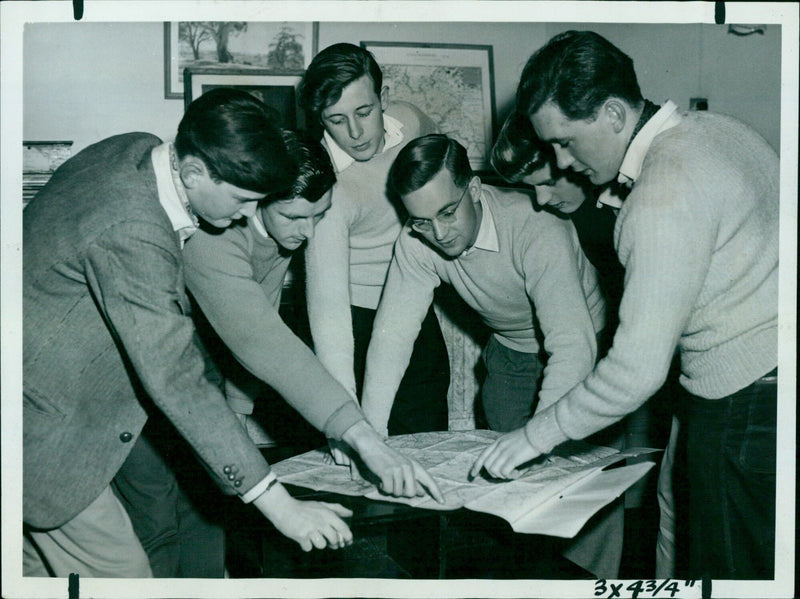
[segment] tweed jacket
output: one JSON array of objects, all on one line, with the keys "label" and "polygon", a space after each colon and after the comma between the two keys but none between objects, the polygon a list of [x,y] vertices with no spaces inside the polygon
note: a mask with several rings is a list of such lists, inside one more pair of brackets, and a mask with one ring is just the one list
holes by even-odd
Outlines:
[{"label": "tweed jacket", "polygon": [[112,137],[87,148],[63,164],[23,213],[23,514],[24,522],[40,529],[60,526],[88,506],[110,482],[140,435],[150,405],[161,409],[204,461],[210,472],[224,481],[235,494],[245,494],[269,473],[269,467],[225,403],[222,392],[204,378],[204,360],[195,342],[195,329],[188,310],[179,240],[158,198],[150,151],[161,141],[148,133],[134,133]]}]

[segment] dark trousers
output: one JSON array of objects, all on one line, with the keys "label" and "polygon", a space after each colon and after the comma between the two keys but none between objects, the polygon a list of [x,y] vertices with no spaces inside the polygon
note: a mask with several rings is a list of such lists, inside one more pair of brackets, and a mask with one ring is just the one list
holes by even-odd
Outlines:
[{"label": "dark trousers", "polygon": [[[449,358],[440,326],[431,306],[423,322],[407,369],[398,389],[388,423],[388,433],[392,435],[448,430],[448,412],[447,395],[450,378]],[[354,340],[354,371],[358,396],[361,397],[366,361],[366,356],[376,311],[351,305]]]},{"label": "dark trousers", "polygon": [[[492,336],[486,346],[482,356],[487,372],[481,392],[482,403],[487,422],[492,430],[503,432],[513,431],[525,425],[530,419],[535,409],[544,366],[537,354],[519,352],[505,346]],[[574,538],[564,542],[562,553],[569,560],[600,578],[617,578],[621,561],[624,520],[624,507],[622,501],[617,500],[596,514]],[[588,438],[591,442],[618,446],[621,438],[619,427],[612,426],[613,433],[601,438]]]},{"label": "dark trousers", "polygon": [[733,394],[717,400],[702,399],[683,389],[679,409],[680,427],[679,450],[685,451],[685,461],[677,463],[685,464],[688,495],[689,539],[689,574],[692,578],[741,579],[774,579],[776,491],[775,483],[776,461],[777,385],[776,371]]},{"label": "dark trousers", "polygon": [[483,411],[490,429],[494,431],[509,432],[524,426],[532,417],[544,367],[537,354],[521,352],[508,348],[491,336],[482,354],[482,358],[487,372],[485,380],[481,388],[481,396]]},{"label": "dark trousers", "polygon": [[165,418],[156,414],[147,423],[143,432],[112,482],[112,489],[124,506],[130,517],[135,532],[147,554],[154,577],[175,578],[223,578],[225,565],[225,545],[224,530],[216,510],[224,498],[189,447]]}]

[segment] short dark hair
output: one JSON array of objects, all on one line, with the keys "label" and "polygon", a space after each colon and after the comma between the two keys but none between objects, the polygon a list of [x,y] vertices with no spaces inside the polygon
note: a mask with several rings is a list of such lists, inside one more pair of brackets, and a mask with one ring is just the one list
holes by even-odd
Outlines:
[{"label": "short dark hair", "polygon": [[372,81],[375,93],[379,95],[382,87],[382,72],[372,53],[365,49],[350,43],[337,43],[322,50],[314,58],[307,69],[299,86],[299,104],[306,112],[310,126],[319,123],[322,111],[339,100],[345,87],[367,74]]},{"label": "short dark hair", "polygon": [[223,181],[240,188],[259,193],[267,193],[287,189],[296,175],[296,169],[286,150],[281,131],[267,106],[246,92],[229,88],[216,88],[200,96],[189,105],[179,125],[174,146],[179,159],[190,155],[202,160],[208,170],[210,176],[215,182]]},{"label": "short dark hair", "polygon": [[401,197],[419,189],[428,183],[445,167],[450,173],[457,188],[466,187],[473,175],[466,149],[458,141],[442,134],[431,134],[411,140],[400,152],[393,163],[388,176],[389,190]]},{"label": "short dark hair", "polygon": [[519,111],[515,108],[509,115],[503,125],[491,152],[490,161],[493,168],[502,178],[509,182],[518,182],[526,176],[550,163],[554,164],[552,147],[539,139],[533,127],[527,114]]},{"label": "short dark hair", "polygon": [[531,56],[523,70],[517,92],[517,105],[524,114],[533,114],[546,103],[552,101],[570,120],[582,120],[593,119],[601,105],[610,97],[619,97],[632,106],[638,106],[643,100],[634,69],[632,59],[603,37],[592,31],[568,31],[555,36]]},{"label": "short dark hair", "polygon": [[269,202],[291,199],[301,197],[312,203],[318,201],[336,182],[335,172],[329,155],[318,141],[312,139],[306,132],[286,130],[282,132],[289,157],[295,162],[297,174],[293,182],[285,192],[269,194],[264,201]]}]

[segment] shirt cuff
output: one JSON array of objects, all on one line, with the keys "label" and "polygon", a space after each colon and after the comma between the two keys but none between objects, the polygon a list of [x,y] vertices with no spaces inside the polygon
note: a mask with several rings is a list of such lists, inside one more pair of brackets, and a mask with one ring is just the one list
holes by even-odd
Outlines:
[{"label": "shirt cuff", "polygon": [[561,430],[558,424],[555,413],[555,406],[558,404],[554,404],[537,414],[526,424],[525,431],[526,437],[531,445],[538,451],[543,454],[551,452],[557,445],[568,440],[568,438]]},{"label": "shirt cuff", "polygon": [[327,438],[331,438],[337,440],[341,440],[344,434],[348,429],[361,420],[365,419],[364,415],[359,405],[354,401],[347,401],[340,406],[328,419],[323,427],[323,431]]},{"label": "shirt cuff", "polygon": [[241,500],[246,504],[251,502],[278,482],[277,476],[271,470],[268,475],[247,492],[241,496]]}]

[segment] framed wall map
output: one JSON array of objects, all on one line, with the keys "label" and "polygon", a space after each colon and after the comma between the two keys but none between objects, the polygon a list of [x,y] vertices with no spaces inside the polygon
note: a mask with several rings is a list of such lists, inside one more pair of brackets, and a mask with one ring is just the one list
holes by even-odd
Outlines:
[{"label": "framed wall map", "polygon": [[440,131],[456,139],[466,147],[473,171],[489,170],[489,160],[496,118],[492,48],[488,45],[445,44],[362,41],[361,46],[373,53],[384,74],[384,84],[389,86],[389,98],[407,101],[418,107],[436,122]]}]

